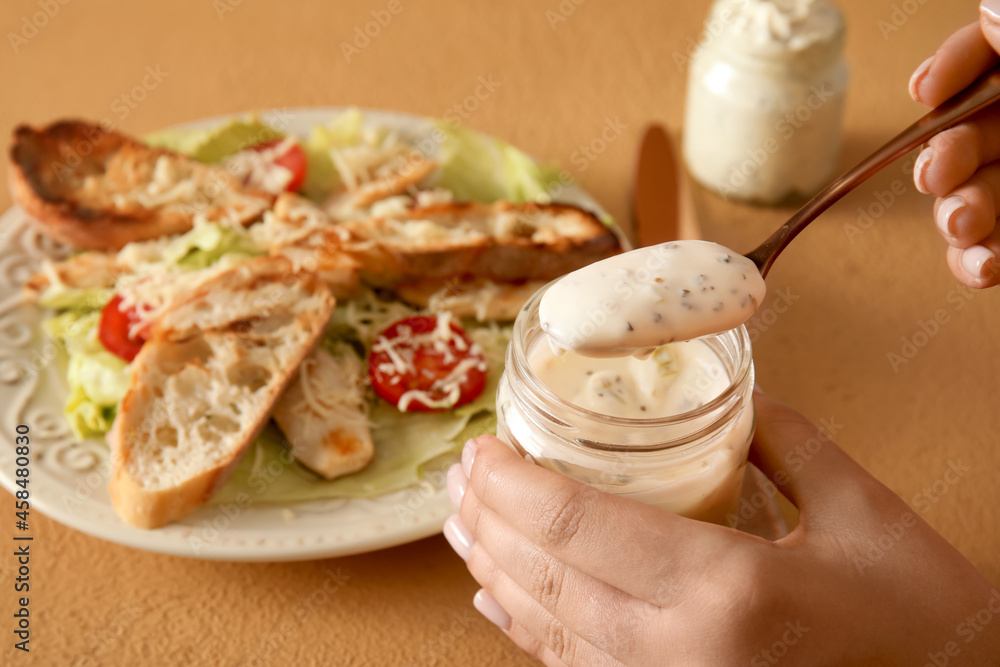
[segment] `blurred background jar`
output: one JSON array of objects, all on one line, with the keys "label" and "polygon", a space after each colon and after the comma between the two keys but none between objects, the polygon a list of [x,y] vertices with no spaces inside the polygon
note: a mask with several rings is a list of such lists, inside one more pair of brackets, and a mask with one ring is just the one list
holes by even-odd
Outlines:
[{"label": "blurred background jar", "polygon": [[734,526],[746,474],[748,452],[756,424],[753,402],[754,371],[750,340],[745,327],[695,339],[698,359],[689,356],[690,363],[701,362],[682,391],[692,408],[682,413],[646,419],[614,417],[587,410],[559,396],[541,380],[533,364],[551,354],[547,337],[539,323],[538,306],[545,287],[529,300],[517,317],[497,393],[497,436],[523,457],[539,465],[610,493],[632,498],[693,519]]},{"label": "blurred background jar", "polygon": [[841,145],[843,108],[850,75],[844,57],[845,23],[839,8],[826,0],[717,0],[710,14],[703,40],[694,56],[689,73],[683,152],[689,171],[700,183],[725,197],[768,205],[809,197],[819,191],[835,173]]}]

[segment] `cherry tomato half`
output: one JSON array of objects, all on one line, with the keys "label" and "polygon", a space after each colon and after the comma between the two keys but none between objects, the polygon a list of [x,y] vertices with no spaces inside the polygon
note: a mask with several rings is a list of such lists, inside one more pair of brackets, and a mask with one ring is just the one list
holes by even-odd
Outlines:
[{"label": "cherry tomato half", "polygon": [[134,307],[122,311],[120,307],[122,299],[120,295],[115,295],[106,305],[102,312],[99,324],[98,333],[99,340],[108,351],[128,362],[132,361],[141,349],[146,340],[141,334],[134,337],[130,336],[130,329],[139,320],[136,316]]},{"label": "cherry tomato half", "polygon": [[474,400],[485,390],[487,361],[478,345],[473,344],[463,329],[449,320],[447,328],[441,326],[437,316],[413,316],[396,322],[384,330],[377,338],[369,358],[369,377],[377,395],[403,411],[436,412],[451,410]]}]

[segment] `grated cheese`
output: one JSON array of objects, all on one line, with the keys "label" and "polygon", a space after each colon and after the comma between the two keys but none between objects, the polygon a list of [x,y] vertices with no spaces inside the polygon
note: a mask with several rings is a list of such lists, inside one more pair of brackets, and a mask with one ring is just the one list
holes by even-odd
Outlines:
[{"label": "grated cheese", "polygon": [[273,194],[280,194],[286,190],[294,175],[290,170],[281,165],[274,163],[276,159],[285,153],[297,143],[292,137],[287,137],[275,146],[259,151],[250,149],[241,151],[229,157],[224,163],[225,169],[237,180],[250,187],[264,190]]}]

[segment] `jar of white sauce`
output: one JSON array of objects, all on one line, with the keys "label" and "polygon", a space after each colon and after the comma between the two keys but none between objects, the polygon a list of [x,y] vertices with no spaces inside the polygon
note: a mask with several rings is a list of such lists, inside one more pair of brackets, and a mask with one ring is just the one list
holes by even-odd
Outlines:
[{"label": "jar of white sauce", "polygon": [[497,395],[498,436],[526,459],[607,492],[633,498],[687,517],[726,525],[732,522],[742,488],[747,456],[755,422],[752,395],[754,376],[750,342],[745,327],[661,347],[645,360],[632,357],[592,358],[569,352],[555,353],[539,322],[538,305],[546,288],[535,294],[518,315]]},{"label": "jar of white sauce", "polygon": [[689,75],[683,151],[690,173],[702,184],[726,197],[764,204],[773,204],[814,195],[830,180],[836,169],[841,143],[842,116],[849,76],[843,53],[845,26],[841,11],[827,0],[716,0],[709,19],[714,31],[706,33],[692,62]]}]

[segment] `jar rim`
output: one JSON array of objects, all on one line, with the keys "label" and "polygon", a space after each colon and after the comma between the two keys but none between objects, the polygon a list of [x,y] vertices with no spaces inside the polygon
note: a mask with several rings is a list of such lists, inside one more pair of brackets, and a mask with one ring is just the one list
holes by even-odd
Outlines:
[{"label": "jar rim", "polygon": [[[515,320],[510,347],[513,364],[529,385],[531,392],[564,413],[592,420],[600,420],[603,425],[647,429],[682,425],[709,416],[731,404],[738,394],[742,393],[744,385],[753,368],[751,344],[745,325],[727,331],[700,337],[696,340],[729,338],[735,343],[734,349],[738,354],[736,373],[731,374],[727,388],[699,407],[692,410],[664,417],[638,418],[610,416],[584,408],[560,396],[542,382],[531,369],[524,343],[527,337],[527,326],[538,326],[538,306],[543,295],[558,279],[545,285],[529,298]],[[677,446],[684,443],[663,443],[651,446],[619,445],[578,442],[592,449],[611,451],[659,451]],[[691,437],[700,437],[697,432]]]}]

